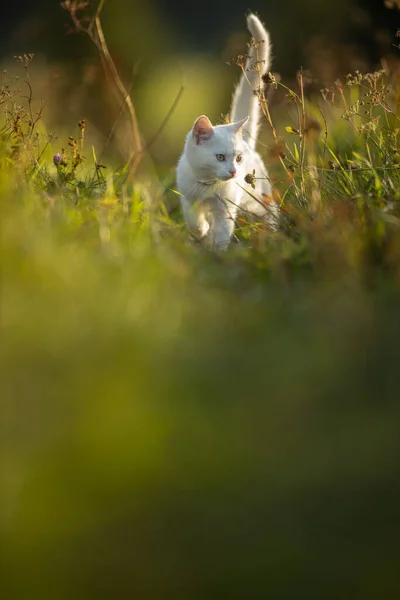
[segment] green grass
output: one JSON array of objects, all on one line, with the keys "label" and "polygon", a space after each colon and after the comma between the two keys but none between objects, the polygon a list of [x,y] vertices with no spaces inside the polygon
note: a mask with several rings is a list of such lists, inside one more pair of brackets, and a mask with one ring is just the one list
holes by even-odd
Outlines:
[{"label": "green grass", "polygon": [[[227,253],[212,253],[189,240],[171,189],[159,194],[136,179],[126,182],[126,170],[96,167],[96,156],[81,163],[82,146],[72,141],[63,165],[53,166],[51,145],[30,131],[26,113],[16,122],[17,103],[8,110],[2,133],[0,188],[1,210],[1,394],[3,399],[2,464],[2,579],[7,599],[210,598],[336,599],[397,598],[400,591],[398,576],[399,437],[400,397],[399,371],[400,197],[398,96],[388,91],[382,74],[345,90],[348,106],[322,104],[295,96],[298,109],[289,120],[286,107],[277,116],[276,130],[281,156],[270,166],[281,208],[281,229],[275,235],[242,221],[235,241]],[[373,89],[381,91],[362,112],[340,116],[370,100]],[[310,129],[302,118],[307,115],[316,120]]]}]

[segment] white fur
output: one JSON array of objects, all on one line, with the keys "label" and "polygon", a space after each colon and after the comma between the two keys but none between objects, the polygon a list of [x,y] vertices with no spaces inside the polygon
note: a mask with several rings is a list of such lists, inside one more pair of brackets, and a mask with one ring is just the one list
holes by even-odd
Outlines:
[{"label": "white fur", "polygon": [[[232,121],[239,121],[249,115],[249,125],[245,127],[244,136],[250,147],[254,150],[256,143],[259,125],[260,109],[258,97],[253,92],[253,90],[263,86],[261,76],[269,71],[270,59],[270,44],[269,35],[259,20],[254,14],[250,14],[247,19],[248,28],[253,37],[255,44],[250,46],[247,60],[245,66],[246,77],[242,76],[234,92],[232,101],[231,116]],[[253,69],[258,62],[261,69]]]},{"label": "white fur", "polygon": [[[188,230],[197,238],[208,237],[212,247],[226,249],[232,236],[238,210],[254,215],[269,223],[272,228],[276,227],[277,207],[273,202],[266,206],[264,196],[271,200],[272,192],[266,169],[261,158],[254,150],[257,138],[260,109],[258,98],[252,90],[262,86],[261,76],[269,70],[269,60],[270,48],[268,34],[259,20],[254,14],[249,14],[247,21],[248,27],[256,43],[256,47],[251,46],[245,68],[246,78],[243,74],[234,92],[231,110],[232,123],[213,127],[207,117],[203,116],[198,118],[187,136],[184,150],[177,167],[177,186],[181,196],[181,204]],[[255,171],[255,190],[245,181],[245,176]],[[251,71],[259,60],[260,72]],[[219,162],[216,155],[224,155],[225,159]]]}]

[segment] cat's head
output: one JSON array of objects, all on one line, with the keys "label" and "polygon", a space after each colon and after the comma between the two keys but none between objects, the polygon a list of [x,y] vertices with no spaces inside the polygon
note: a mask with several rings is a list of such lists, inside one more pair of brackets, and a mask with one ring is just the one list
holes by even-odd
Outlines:
[{"label": "cat's head", "polygon": [[185,154],[192,169],[198,178],[206,181],[213,180],[227,181],[236,177],[243,163],[244,142],[242,138],[242,129],[248,118],[235,123],[213,127],[209,119],[205,116],[201,116],[195,122],[192,129],[187,138]]}]

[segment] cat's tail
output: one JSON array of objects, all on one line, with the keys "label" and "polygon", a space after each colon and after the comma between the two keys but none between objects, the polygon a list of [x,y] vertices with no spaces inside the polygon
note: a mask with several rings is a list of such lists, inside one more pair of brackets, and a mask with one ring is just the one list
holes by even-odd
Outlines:
[{"label": "cat's tail", "polygon": [[247,23],[249,31],[254,39],[254,43],[250,46],[248,55],[242,75],[233,95],[231,110],[231,122],[239,121],[249,116],[249,120],[244,127],[243,136],[253,150],[256,143],[259,125],[260,113],[260,108],[258,95],[253,92],[263,86],[262,76],[269,71],[270,63],[270,42],[268,33],[259,19],[253,14],[249,14],[247,18]]}]

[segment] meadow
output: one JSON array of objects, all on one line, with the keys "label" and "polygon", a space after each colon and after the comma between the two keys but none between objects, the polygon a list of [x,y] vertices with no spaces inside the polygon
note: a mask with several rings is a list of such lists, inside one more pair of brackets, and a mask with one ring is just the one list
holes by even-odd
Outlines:
[{"label": "meadow", "polygon": [[[18,56],[19,82],[5,75],[0,92],[2,115],[0,150],[1,260],[2,544],[1,577],[6,599],[166,598],[199,599],[241,598],[392,599],[400,597],[398,544],[400,375],[400,85],[398,63],[386,62],[374,73],[355,72],[321,90],[308,73],[300,70],[293,86],[271,74],[261,98],[265,123],[260,151],[266,158],[280,211],[280,231],[271,234],[262,224],[239,220],[234,242],[226,253],[214,253],[191,239],[184,226],[173,178],[173,163],[142,176],[149,144],[135,129],[135,118],[115,75],[112,79],[133,149],[123,161],[109,142],[109,160],[103,163],[102,151],[87,141],[90,124],[81,119],[64,143],[46,130],[46,107],[33,100],[35,91],[29,76],[35,57]],[[95,38],[106,61],[107,43]]]}]

